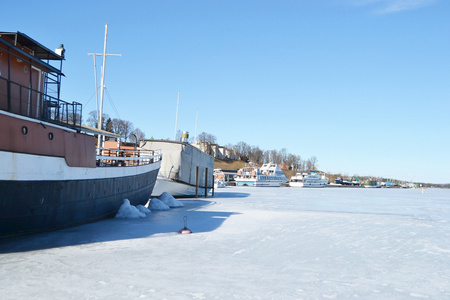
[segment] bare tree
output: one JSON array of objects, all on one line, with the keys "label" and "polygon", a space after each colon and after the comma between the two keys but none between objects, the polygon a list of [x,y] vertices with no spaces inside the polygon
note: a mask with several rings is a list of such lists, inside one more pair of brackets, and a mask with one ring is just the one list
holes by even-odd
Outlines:
[{"label": "bare tree", "polygon": [[290,167],[293,169],[297,168],[296,167],[296,155],[289,153],[288,155],[287,153],[287,157],[285,163]]},{"label": "bare tree", "polygon": [[135,128],[131,133],[135,135],[139,142],[139,140],[141,140],[145,139],[145,133],[140,130],[139,128]]},{"label": "bare tree", "polygon": [[295,155],[295,169],[298,170],[303,170],[305,169],[304,165],[304,161],[300,158],[302,157],[298,155]]},{"label": "bare tree", "polygon": [[134,130],[132,122],[115,118],[111,121],[111,127],[113,132],[121,136],[121,140],[122,138],[125,142],[128,140],[130,133]]},{"label": "bare tree", "polygon": [[86,121],[86,125],[92,127],[97,127],[97,112],[95,111],[91,111],[90,113],[89,111],[88,117]]},{"label": "bare tree", "polygon": [[318,159],[314,156],[313,155],[310,159],[312,166],[313,169],[316,170],[318,165]]},{"label": "bare tree", "polygon": [[[98,124],[97,111],[93,110],[95,111],[91,111],[88,115],[88,118],[85,125],[96,128],[98,127]],[[105,129],[106,127],[106,123],[109,118],[108,114],[103,113],[102,118],[102,129]]]},{"label": "bare tree", "polygon": [[217,139],[214,135],[207,133],[203,132],[198,135],[197,140],[199,140],[204,143],[207,142],[205,143],[217,144]]},{"label": "bare tree", "polygon": [[264,152],[263,150],[263,155],[262,162],[265,163],[269,163],[270,161],[270,151],[266,150]]},{"label": "bare tree", "polygon": [[280,152],[274,149],[272,150],[270,150],[270,162],[277,164],[281,163],[282,161],[282,156]]},{"label": "bare tree", "polygon": [[263,151],[257,146],[251,146],[249,152],[249,160],[250,160],[257,163],[261,163],[263,160]]},{"label": "bare tree", "polygon": [[112,123],[112,122],[111,118],[108,118],[105,124],[105,130],[109,132],[113,132]]},{"label": "bare tree", "polygon": [[286,148],[282,148],[279,152],[279,154],[280,162],[277,163],[286,163],[288,154],[287,155],[287,150]]},{"label": "bare tree", "polygon": [[125,143],[129,137],[130,133],[133,131],[134,127],[132,123],[132,122],[125,120],[121,120],[123,128],[122,137],[124,139]]},{"label": "bare tree", "polygon": [[317,166],[317,158],[314,156],[313,156],[307,160],[306,163],[306,168],[309,170],[316,170]]},{"label": "bare tree", "polygon": [[234,149],[236,153],[240,158],[242,160],[246,161],[249,159],[250,149],[251,151],[251,146],[246,143],[242,141],[240,142],[234,146]]},{"label": "bare tree", "polygon": [[123,125],[120,119],[114,118],[113,120],[112,118],[111,125],[112,131],[117,134],[122,136],[123,132]]}]

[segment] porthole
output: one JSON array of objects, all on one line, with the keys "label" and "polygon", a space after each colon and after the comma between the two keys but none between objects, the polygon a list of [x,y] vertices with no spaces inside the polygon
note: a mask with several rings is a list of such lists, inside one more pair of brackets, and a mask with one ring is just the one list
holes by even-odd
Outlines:
[{"label": "porthole", "polygon": [[24,73],[28,73],[28,67],[26,64],[23,69],[24,71]]},{"label": "porthole", "polygon": [[23,135],[26,135],[28,132],[28,130],[26,126],[24,126],[23,125],[22,130]]},{"label": "porthole", "polygon": [[49,140],[53,140],[54,137],[52,132],[51,131],[48,135]]}]

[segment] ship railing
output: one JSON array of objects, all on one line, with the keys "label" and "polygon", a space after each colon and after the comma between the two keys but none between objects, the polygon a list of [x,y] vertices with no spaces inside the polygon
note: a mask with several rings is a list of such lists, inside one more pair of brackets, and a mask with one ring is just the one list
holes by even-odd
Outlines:
[{"label": "ship railing", "polygon": [[97,148],[97,153],[101,153],[96,156],[97,166],[137,166],[150,164],[161,161],[162,157],[161,150],[123,150],[103,148]]},{"label": "ship railing", "polygon": [[81,129],[82,105],[76,102],[69,103],[46,94],[22,85],[2,77],[0,77],[0,109],[8,112],[59,125],[79,130]]}]

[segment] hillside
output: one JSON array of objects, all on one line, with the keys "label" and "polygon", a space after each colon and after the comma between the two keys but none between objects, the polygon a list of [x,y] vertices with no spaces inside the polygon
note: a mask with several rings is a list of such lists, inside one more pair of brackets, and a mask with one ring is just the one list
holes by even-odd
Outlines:
[{"label": "hillside", "polygon": [[215,158],[214,163],[214,168],[216,169],[220,168],[221,169],[240,169],[246,166],[248,164],[244,162],[245,161],[226,159],[223,159]]}]

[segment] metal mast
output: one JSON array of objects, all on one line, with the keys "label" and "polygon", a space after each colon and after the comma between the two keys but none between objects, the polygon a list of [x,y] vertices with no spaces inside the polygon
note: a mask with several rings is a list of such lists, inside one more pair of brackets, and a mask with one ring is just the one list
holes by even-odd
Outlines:
[{"label": "metal mast", "polygon": [[[105,66],[106,60],[107,39],[107,34],[108,24],[106,24],[105,27],[105,36],[104,43],[103,60],[101,74],[101,85],[100,108],[98,119],[98,129],[101,130],[102,128],[103,107],[104,89],[105,72],[106,64]],[[98,145],[99,149],[102,145],[100,140],[103,140],[103,136],[99,136],[98,141]]]},{"label": "metal mast", "polygon": [[[103,53],[87,53],[94,56],[94,61],[95,81],[96,89],[97,111],[97,121],[98,119],[97,128],[102,131],[103,115],[103,103],[104,95],[105,79],[106,55],[115,56],[123,56],[120,54],[106,54],[107,44],[107,38],[108,24],[106,24],[105,27],[104,49]],[[96,60],[96,56],[103,56],[103,62],[101,72],[101,85],[100,106],[98,103],[97,81]],[[100,135],[99,134],[98,139],[97,148],[101,148],[103,140],[104,140],[104,136]]]},{"label": "metal mast", "polygon": [[198,110],[197,108],[196,118],[195,129],[194,142],[196,142],[197,138],[197,129],[198,115]]},{"label": "metal mast", "polygon": [[176,141],[177,127],[178,112],[179,104],[179,99],[180,91],[178,91],[177,105],[176,116],[175,128],[174,141]]}]

